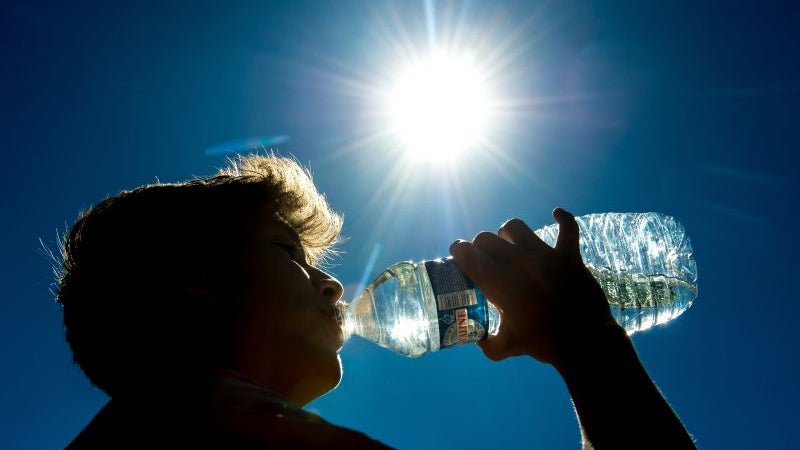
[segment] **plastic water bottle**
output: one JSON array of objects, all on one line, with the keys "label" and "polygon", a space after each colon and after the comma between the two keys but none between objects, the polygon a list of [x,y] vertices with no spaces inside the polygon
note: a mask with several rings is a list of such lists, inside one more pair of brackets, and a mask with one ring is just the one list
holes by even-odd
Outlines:
[{"label": "plastic water bottle", "polygon": [[[697,273],[691,245],[682,225],[673,218],[659,213],[604,213],[576,217],[580,230],[580,244],[583,260],[604,291],[616,320],[631,334],[671,320],[684,312],[697,296]],[[347,308],[344,319],[345,337],[355,334],[402,355],[416,357],[428,352],[481,339],[486,333],[496,334],[499,324],[499,313],[469,278],[464,275],[451,258],[430,261],[397,263],[389,267],[362,292]],[[536,234],[550,246],[555,246],[558,230],[557,223],[537,230]]]}]

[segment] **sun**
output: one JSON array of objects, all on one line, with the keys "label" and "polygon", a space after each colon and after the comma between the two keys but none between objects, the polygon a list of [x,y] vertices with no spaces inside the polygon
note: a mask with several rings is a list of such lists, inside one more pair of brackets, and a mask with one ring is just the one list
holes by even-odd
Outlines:
[{"label": "sun", "polygon": [[463,156],[467,152],[477,147],[482,139],[489,114],[489,104],[485,78],[469,58],[437,55],[429,59],[413,64],[399,76],[394,87],[390,92],[388,101],[391,119],[391,130],[411,159],[421,161],[449,161]]}]

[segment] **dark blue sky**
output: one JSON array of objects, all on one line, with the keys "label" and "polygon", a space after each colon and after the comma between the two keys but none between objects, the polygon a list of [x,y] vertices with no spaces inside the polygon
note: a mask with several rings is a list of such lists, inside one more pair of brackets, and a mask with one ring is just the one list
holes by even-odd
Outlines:
[{"label": "dark blue sky", "polygon": [[[223,142],[257,136],[291,136],[276,149],[311,165],[319,186],[346,217],[344,255],[333,271],[346,285],[357,283],[375,243],[382,245],[377,268],[399,260],[431,258],[445,254],[449,243],[518,216],[537,227],[551,222],[549,211],[558,204],[578,214],[611,211],[662,211],[682,220],[694,244],[699,274],[699,296],[694,306],[673,322],[633,337],[642,361],[704,449],[792,448],[798,415],[797,320],[800,308],[793,282],[800,270],[797,255],[800,70],[798,59],[800,9],[795,2],[576,2],[433,2],[437,42],[474,50],[489,70],[505,106],[490,136],[492,145],[466,156],[449,168],[405,165],[397,146],[383,136],[376,96],[400,62],[425,51],[430,35],[423,2],[357,1],[229,2],[214,7],[201,2],[84,2],[80,5],[10,1],[0,10],[0,147],[2,291],[0,321],[0,448],[63,448],[105,401],[72,364],[52,294],[50,262],[39,249],[38,238],[55,248],[57,236],[85,208],[120,190],[157,180],[176,181],[212,173],[224,160],[203,150]],[[342,350],[345,374],[341,387],[310,406],[332,422],[357,429],[398,448],[577,448],[579,434],[566,389],[553,369],[524,358],[491,364],[471,345],[415,359],[403,358],[356,339]]]}]

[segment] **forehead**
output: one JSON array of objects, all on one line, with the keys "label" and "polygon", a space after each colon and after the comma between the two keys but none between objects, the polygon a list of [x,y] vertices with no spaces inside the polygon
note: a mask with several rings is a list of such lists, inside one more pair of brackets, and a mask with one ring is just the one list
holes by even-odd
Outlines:
[{"label": "forehead", "polygon": [[299,234],[290,224],[287,220],[282,217],[279,213],[271,209],[267,209],[262,213],[256,215],[252,224],[252,232],[257,238],[286,237],[299,242],[301,241]]}]

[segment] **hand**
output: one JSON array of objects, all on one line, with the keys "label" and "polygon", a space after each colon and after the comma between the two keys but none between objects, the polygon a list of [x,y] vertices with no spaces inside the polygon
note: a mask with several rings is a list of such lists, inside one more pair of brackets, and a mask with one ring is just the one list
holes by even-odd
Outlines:
[{"label": "hand", "polygon": [[477,343],[491,360],[500,360],[517,355],[529,355],[541,361],[558,366],[581,349],[588,340],[608,326],[617,327],[602,289],[582,262],[579,246],[579,229],[573,215],[558,207],[552,214],[559,226],[559,233],[555,249],[546,244],[520,219],[512,219],[502,225],[497,234],[482,231],[470,242],[458,240],[450,246],[450,250],[456,263],[475,283],[500,312],[501,320],[498,333]]}]

